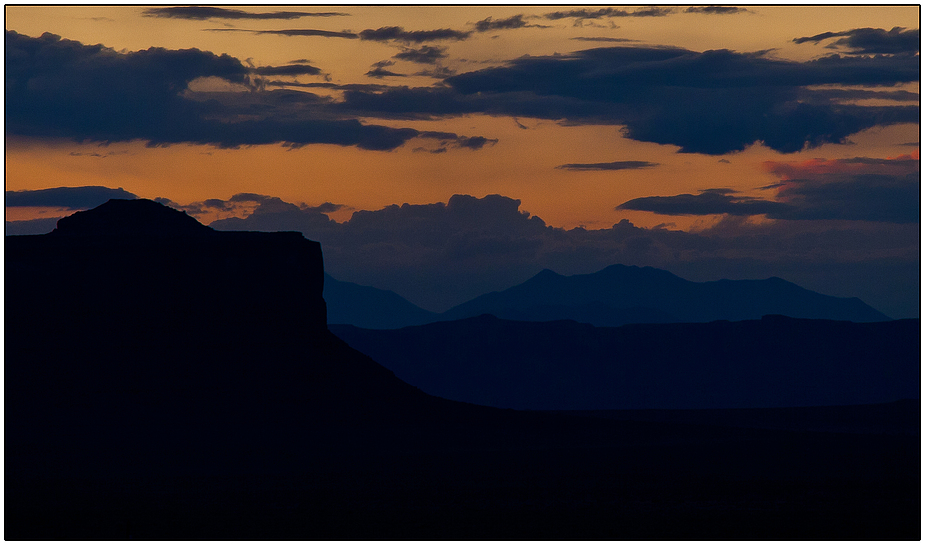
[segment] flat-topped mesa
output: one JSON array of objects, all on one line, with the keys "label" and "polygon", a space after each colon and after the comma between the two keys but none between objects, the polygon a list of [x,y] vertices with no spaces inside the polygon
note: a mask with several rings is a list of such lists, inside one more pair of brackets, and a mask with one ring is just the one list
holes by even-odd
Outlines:
[{"label": "flat-topped mesa", "polygon": [[121,330],[129,322],[163,331],[164,327],[232,328],[258,323],[268,329],[290,332],[326,329],[326,310],[322,295],[324,275],[321,245],[295,232],[217,232],[184,213],[149,200],[112,200],[95,208],[59,220],[57,229],[47,235],[6,238],[7,307],[78,319],[90,319]]},{"label": "flat-topped mesa", "polygon": [[58,221],[57,227],[51,234],[58,236],[151,236],[155,237],[194,236],[207,236],[217,233],[185,213],[147,199],[128,200],[124,199],[112,199],[91,210],[77,212]]}]

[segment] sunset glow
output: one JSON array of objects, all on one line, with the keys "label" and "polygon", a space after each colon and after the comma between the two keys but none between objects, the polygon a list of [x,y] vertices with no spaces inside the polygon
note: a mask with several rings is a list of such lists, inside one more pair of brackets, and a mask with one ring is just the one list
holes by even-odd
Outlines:
[{"label": "sunset glow", "polygon": [[[326,268],[337,278],[394,290],[419,305],[438,311],[486,289],[501,289],[548,266],[562,273],[585,273],[615,262],[663,267],[695,280],[781,276],[831,295],[859,297],[893,317],[917,316],[918,227],[919,221],[919,6],[582,7],[578,6],[202,6],[6,6],[6,216],[8,233],[47,233],[52,219],[84,208],[62,199],[25,205],[9,199],[43,189],[98,186],[168,203],[203,221],[255,218],[273,202],[293,220],[259,228],[298,229],[325,248]],[[363,239],[363,252],[343,242],[356,212],[380,213],[391,206],[447,204],[454,195],[471,195],[487,208],[453,232],[464,238],[484,226],[482,236],[524,243],[531,253],[505,272],[452,292],[453,275],[411,279],[406,271],[376,271],[374,243],[418,245],[420,264],[439,252],[421,242]],[[511,218],[482,199],[495,194],[520,203]],[[540,218],[547,230],[518,234],[520,219]],[[806,248],[805,233],[819,233]],[[821,254],[826,262],[807,265]]]}]

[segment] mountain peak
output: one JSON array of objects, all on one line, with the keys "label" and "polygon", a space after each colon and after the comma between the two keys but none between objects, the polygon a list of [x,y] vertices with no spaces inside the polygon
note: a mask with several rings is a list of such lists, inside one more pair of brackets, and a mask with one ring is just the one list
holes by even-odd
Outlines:
[{"label": "mountain peak", "polygon": [[193,236],[213,233],[212,229],[203,225],[187,214],[151,200],[143,199],[112,199],[91,210],[78,212],[59,220],[56,229],[51,233],[56,235],[133,236]]},{"label": "mountain peak", "polygon": [[545,268],[542,270],[533,277],[533,279],[538,279],[557,278],[563,276],[547,268]]}]

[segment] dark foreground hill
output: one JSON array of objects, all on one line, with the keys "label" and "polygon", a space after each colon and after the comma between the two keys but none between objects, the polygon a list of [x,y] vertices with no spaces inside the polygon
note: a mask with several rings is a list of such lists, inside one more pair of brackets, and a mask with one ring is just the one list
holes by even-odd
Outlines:
[{"label": "dark foreground hill", "polygon": [[61,221],[53,234],[5,239],[5,539],[172,539],[919,539],[918,437],[752,430],[711,425],[625,421],[501,410],[448,401],[423,394],[332,335],[325,326],[321,248],[293,233],[217,233],[151,201],[114,201]]},{"label": "dark foreground hill", "polygon": [[844,320],[859,322],[883,321],[890,319],[856,298],[837,298],[810,291],[779,278],[760,280],[722,280],[710,282],[691,282],[678,277],[667,271],[646,267],[613,265],[593,274],[563,276],[547,269],[521,284],[500,292],[485,294],[451,309],[441,315],[441,320],[453,320],[487,314],[511,320],[543,321],[569,319],[601,326],[615,326],[631,323],[705,322],[717,320],[739,321],[760,318],[765,315],[774,314],[798,318]]},{"label": "dark foreground hill", "polygon": [[920,320],[860,323],[767,316],[759,320],[680,324],[636,324],[607,329],[569,321],[519,322],[485,316],[393,330],[372,330],[340,325],[330,327],[341,339],[396,373],[399,378],[431,394],[450,399],[505,408],[541,410],[676,409],[795,407],[881,403],[919,396],[920,358]]}]

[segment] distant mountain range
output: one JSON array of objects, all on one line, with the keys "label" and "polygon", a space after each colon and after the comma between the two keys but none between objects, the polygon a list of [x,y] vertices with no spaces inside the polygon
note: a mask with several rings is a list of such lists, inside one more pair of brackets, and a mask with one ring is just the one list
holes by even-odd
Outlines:
[{"label": "distant mountain range", "polygon": [[890,402],[919,396],[920,335],[919,320],[861,323],[768,316],[756,321],[627,325],[615,328],[602,328],[570,321],[518,322],[483,316],[392,330],[371,330],[341,325],[328,326],[337,336],[395,373],[397,377],[435,396],[503,408],[542,410],[677,409],[711,409],[840,405]]},{"label": "distant mountain range", "polygon": [[723,280],[708,282],[691,282],[659,268],[613,265],[592,274],[564,276],[547,269],[521,284],[502,291],[485,294],[439,314],[420,309],[392,292],[336,281],[325,287],[325,298],[328,303],[329,322],[349,324],[359,327],[388,329],[490,314],[500,318],[522,321],[573,320],[598,326],[610,327],[633,323],[662,323],[754,320],[773,313],[796,318],[842,320],[857,322],[885,321],[891,319],[856,298],[838,298],[811,291],[776,277],[763,280]]}]

